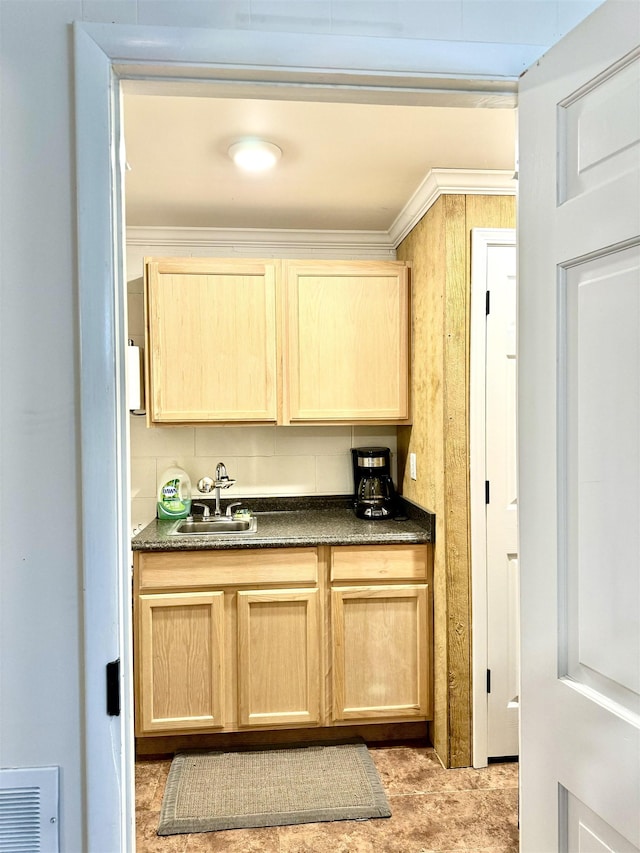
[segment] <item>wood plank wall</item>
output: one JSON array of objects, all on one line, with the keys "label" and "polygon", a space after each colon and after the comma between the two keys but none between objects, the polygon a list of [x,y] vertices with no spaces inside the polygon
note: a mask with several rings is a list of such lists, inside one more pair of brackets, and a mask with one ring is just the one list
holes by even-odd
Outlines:
[{"label": "wood plank wall", "polygon": [[[412,315],[413,333],[412,380],[413,426],[398,429],[398,478],[403,494],[417,504],[436,513],[436,541],[434,551],[434,718],[430,732],[434,746],[445,767],[470,766],[472,757],[470,516],[469,511],[469,347],[471,228],[515,228],[515,198],[510,196],[442,195],[398,247],[397,259],[412,262]],[[417,453],[417,481],[409,478],[408,453]]]}]

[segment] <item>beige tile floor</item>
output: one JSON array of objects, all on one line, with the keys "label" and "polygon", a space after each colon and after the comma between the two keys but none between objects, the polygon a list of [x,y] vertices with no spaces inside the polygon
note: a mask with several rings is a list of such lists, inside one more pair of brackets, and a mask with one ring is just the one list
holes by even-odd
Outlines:
[{"label": "beige tile floor", "polygon": [[443,770],[431,748],[408,745],[396,746],[370,747],[370,751],[386,791],[392,811],[392,818],[363,821],[341,821],[259,829],[238,830],[159,837],[156,832],[161,802],[171,760],[145,760],[136,763],[136,812],[138,853],[194,853],[201,850],[210,853],[361,853],[448,853],[454,851],[481,853],[518,853],[517,805],[518,763],[493,764],[479,771],[470,768]]}]

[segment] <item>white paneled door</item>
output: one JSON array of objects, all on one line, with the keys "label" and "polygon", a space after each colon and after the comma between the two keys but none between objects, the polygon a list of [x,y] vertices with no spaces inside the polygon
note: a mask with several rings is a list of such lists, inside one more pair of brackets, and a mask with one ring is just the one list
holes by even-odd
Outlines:
[{"label": "white paneled door", "polygon": [[518,509],[516,463],[516,249],[509,245],[494,245],[487,248],[489,296],[486,324],[486,571],[487,597],[487,757],[516,756],[519,748],[519,690]]},{"label": "white paneled door", "polygon": [[519,619],[516,385],[516,238],[514,229],[472,229],[470,419],[470,484],[473,611],[473,762],[475,767],[486,766],[489,758],[517,756],[519,748]]},{"label": "white paneled door", "polygon": [[519,331],[519,466],[522,653],[521,700],[521,850],[525,853],[571,851],[639,851],[640,836],[640,4],[634,0],[609,0],[524,75],[520,86]]}]

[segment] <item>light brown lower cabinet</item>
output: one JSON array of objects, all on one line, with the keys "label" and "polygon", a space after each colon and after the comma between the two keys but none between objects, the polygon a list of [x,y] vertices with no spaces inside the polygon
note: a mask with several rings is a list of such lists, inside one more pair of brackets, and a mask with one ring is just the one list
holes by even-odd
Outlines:
[{"label": "light brown lower cabinet", "polygon": [[389,720],[425,720],[431,716],[431,670],[432,548],[426,545],[376,545],[372,546],[338,546],[332,548],[330,561],[331,605],[332,718],[334,723]]},{"label": "light brown lower cabinet", "polygon": [[332,627],[333,719],[338,721],[427,718],[429,697],[428,682],[429,677],[427,619],[428,589],[426,585],[386,585],[361,587],[335,587],[331,589]]},{"label": "light brown lower cabinet", "polygon": [[138,727],[144,732],[188,731],[222,727],[224,723],[224,699],[226,691],[224,676],[224,592],[141,595],[139,599],[139,628],[136,639],[139,646],[139,712]]},{"label": "light brown lower cabinet", "polygon": [[429,719],[431,696],[431,549],[425,545],[388,546],[366,546],[178,552],[135,552],[134,557],[134,657],[137,736],[216,732],[424,720]]},{"label": "light brown lower cabinet", "polygon": [[321,724],[320,675],[321,638],[318,581],[318,550],[314,548],[293,549],[135,553],[134,560],[136,735],[242,730],[249,727],[313,726]]},{"label": "light brown lower cabinet", "polygon": [[243,727],[293,724],[297,725],[316,726],[320,721],[320,641],[318,611],[318,589],[306,590],[280,590],[238,591],[237,598],[238,639],[238,691],[239,725]]}]

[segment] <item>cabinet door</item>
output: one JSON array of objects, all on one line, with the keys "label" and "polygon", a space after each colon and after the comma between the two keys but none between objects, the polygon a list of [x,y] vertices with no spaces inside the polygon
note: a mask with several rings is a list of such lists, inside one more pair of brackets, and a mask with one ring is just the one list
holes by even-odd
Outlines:
[{"label": "cabinet door", "polygon": [[144,595],[139,596],[139,620],[137,660],[138,700],[138,734],[146,733],[223,727],[224,687],[223,663],[224,647],[224,592],[207,593],[200,593]]},{"label": "cabinet door", "polygon": [[399,585],[392,586],[332,588],[332,606],[333,713],[335,721],[352,720],[375,720],[381,718],[425,718],[429,711],[429,679],[427,585]]},{"label": "cabinet door", "polygon": [[409,417],[409,283],[407,266],[400,262],[307,262],[287,261],[285,265],[287,292],[287,330],[286,373],[289,422],[321,421],[354,422],[407,422]]},{"label": "cabinet door", "polygon": [[239,591],[237,600],[238,636],[238,681],[239,725],[244,726],[263,726],[289,724],[319,725],[320,703],[320,646],[318,596],[317,589],[294,590]]},{"label": "cabinet door", "polygon": [[150,389],[148,407],[150,421],[158,423],[185,422],[275,422],[277,416],[276,303],[276,263],[245,260],[182,259],[146,260],[147,370]]}]

